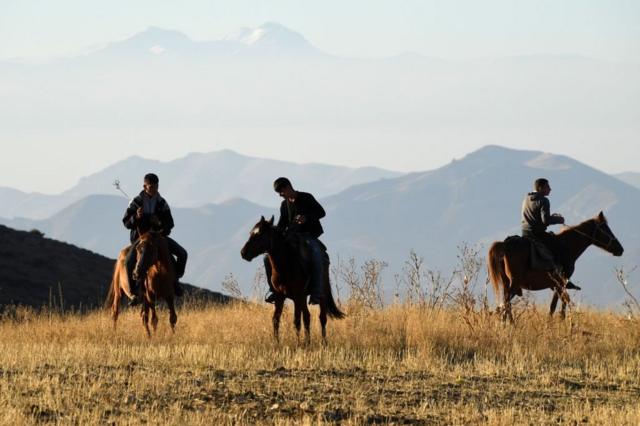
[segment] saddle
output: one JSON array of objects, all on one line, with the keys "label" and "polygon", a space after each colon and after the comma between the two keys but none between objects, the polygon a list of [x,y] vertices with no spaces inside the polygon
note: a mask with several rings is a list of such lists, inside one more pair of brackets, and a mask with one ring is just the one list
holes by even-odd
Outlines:
[{"label": "saddle", "polygon": [[540,241],[535,239],[515,235],[509,237],[504,241],[508,246],[521,245],[525,244],[529,246],[529,266],[531,270],[548,271],[556,270],[557,266],[553,253],[549,248]]}]

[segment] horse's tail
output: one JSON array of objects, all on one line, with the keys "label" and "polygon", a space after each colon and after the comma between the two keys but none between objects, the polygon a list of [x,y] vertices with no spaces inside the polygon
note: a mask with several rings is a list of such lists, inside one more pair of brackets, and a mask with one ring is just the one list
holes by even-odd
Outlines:
[{"label": "horse's tail", "polygon": [[500,287],[505,284],[502,279],[503,271],[502,261],[505,255],[504,242],[496,242],[491,245],[488,255],[488,271],[490,280],[492,283],[496,299],[500,298],[501,291]]},{"label": "horse's tail", "polygon": [[112,280],[110,285],[108,291],[104,305],[104,309],[109,309],[112,307],[115,297],[115,286],[119,284],[117,283],[118,277],[118,263],[117,260],[115,266]]},{"label": "horse's tail", "polygon": [[326,296],[327,304],[327,314],[330,318],[335,319],[342,319],[346,317],[346,314],[341,311],[337,306],[333,297],[330,283],[328,283],[327,288]]},{"label": "horse's tail", "polygon": [[116,261],[114,266],[114,270],[112,280],[105,300],[104,307],[108,309],[111,308],[115,300],[116,292],[120,292],[120,268],[124,266],[122,260],[124,255],[124,251],[121,251]]}]

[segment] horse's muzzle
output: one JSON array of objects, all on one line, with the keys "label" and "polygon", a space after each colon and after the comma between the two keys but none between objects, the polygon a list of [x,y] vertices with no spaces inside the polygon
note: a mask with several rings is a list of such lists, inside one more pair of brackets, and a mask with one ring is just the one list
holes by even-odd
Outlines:
[{"label": "horse's muzzle", "polygon": [[246,248],[242,248],[240,253],[242,258],[245,260],[250,262],[252,260],[251,256],[248,255]]}]

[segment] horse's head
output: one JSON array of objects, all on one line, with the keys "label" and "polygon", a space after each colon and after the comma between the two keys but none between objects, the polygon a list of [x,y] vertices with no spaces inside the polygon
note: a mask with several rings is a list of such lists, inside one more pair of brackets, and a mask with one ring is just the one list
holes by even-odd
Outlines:
[{"label": "horse's head", "polygon": [[137,276],[140,276],[142,271],[147,271],[151,265],[155,263],[158,259],[159,253],[159,240],[161,236],[160,234],[152,231],[148,231],[142,234],[141,234],[136,248],[137,254],[137,262],[134,270]]},{"label": "horse's head", "polygon": [[621,256],[625,250],[608,225],[607,219],[601,211],[592,221],[593,223],[590,237],[594,245],[616,256]]},{"label": "horse's head", "polygon": [[260,221],[252,228],[249,238],[241,250],[241,257],[249,262],[261,254],[265,253],[270,249],[272,242],[274,219],[273,215],[269,221],[268,221],[262,216]]}]

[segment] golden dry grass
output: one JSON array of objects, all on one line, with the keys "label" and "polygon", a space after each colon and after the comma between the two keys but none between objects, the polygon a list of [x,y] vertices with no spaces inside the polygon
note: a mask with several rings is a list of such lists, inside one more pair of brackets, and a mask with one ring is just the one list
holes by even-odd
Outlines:
[{"label": "golden dry grass", "polygon": [[568,321],[548,320],[546,315],[533,309],[526,311],[514,326],[504,325],[494,317],[476,314],[467,317],[468,324],[457,310],[431,311],[398,306],[379,311],[362,311],[342,321],[329,321],[329,347],[321,346],[315,309],[311,347],[298,346],[291,322],[291,308],[284,315],[281,346],[275,345],[271,337],[271,306],[243,305],[180,310],[176,335],[170,335],[166,311],[161,311],[159,333],[148,341],[135,311],[122,315],[115,332],[107,313],[59,316],[22,311],[17,318],[0,322],[0,422],[4,424],[53,423],[85,423],[239,424],[266,423],[425,424],[640,424],[640,324],[608,312],[575,312]]}]

